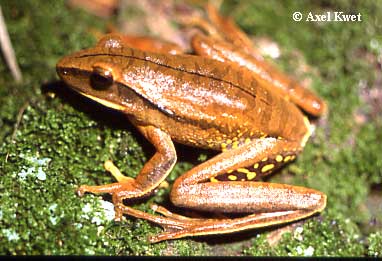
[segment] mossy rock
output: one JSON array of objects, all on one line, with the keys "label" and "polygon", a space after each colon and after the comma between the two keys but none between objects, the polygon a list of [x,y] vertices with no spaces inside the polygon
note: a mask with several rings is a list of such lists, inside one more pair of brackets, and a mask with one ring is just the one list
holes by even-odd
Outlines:
[{"label": "mossy rock", "polygon": [[[121,222],[113,222],[113,211],[110,198],[90,195],[80,198],[74,193],[80,184],[106,184],[114,181],[103,169],[103,162],[110,158],[127,175],[134,177],[153,152],[152,148],[123,116],[75,94],[58,81],[54,66],[59,58],[73,51],[93,45],[96,41],[90,32],[95,29],[102,31],[106,22],[79,10],[68,9],[63,1],[24,1],[2,0],[1,6],[24,78],[21,84],[15,83],[4,63],[0,64],[0,183],[0,254],[74,255],[193,255],[370,256],[381,256],[381,224],[382,218],[381,199],[382,167],[381,128],[382,124],[380,103],[382,99],[380,81],[382,38],[381,14],[382,2],[366,1],[359,2],[337,1],[226,1],[222,10],[227,10],[247,33],[271,39],[279,44],[283,54],[275,62],[284,70],[293,74],[301,59],[313,69],[304,75],[312,81],[311,87],[329,104],[329,114],[318,122],[316,132],[297,161],[285,168],[277,175],[272,176],[270,181],[301,185],[321,190],[328,195],[328,208],[320,215],[299,223],[291,231],[284,233],[274,245],[269,246],[269,238],[276,230],[270,229],[240,233],[234,235],[190,238],[152,244],[147,241],[147,235],[158,233],[161,229],[148,222],[127,217]],[[316,14],[339,9],[345,13],[361,13],[363,22],[293,22],[292,15],[296,10],[305,15],[311,12]],[[206,152],[179,146],[180,160],[167,180],[171,182],[185,171],[206,158]],[[141,210],[150,212],[149,205],[153,203],[168,204],[168,188],[161,188],[156,195],[132,206]]]}]

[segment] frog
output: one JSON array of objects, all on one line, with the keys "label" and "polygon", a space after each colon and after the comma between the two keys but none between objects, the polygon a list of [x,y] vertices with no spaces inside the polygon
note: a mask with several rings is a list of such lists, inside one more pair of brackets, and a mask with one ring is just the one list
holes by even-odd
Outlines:
[{"label": "frog", "polygon": [[[115,209],[115,220],[120,221],[124,214],[149,221],[162,227],[164,232],[148,237],[151,243],[187,237],[229,233],[290,223],[310,217],[324,211],[328,197],[321,191],[300,186],[267,182],[261,180],[293,160],[303,149],[312,132],[312,125],[303,110],[315,116],[322,114],[326,109],[325,103],[319,98],[267,64],[251,47],[243,48],[243,43],[235,44],[219,35],[207,48],[215,47],[217,43],[227,44],[225,57],[216,56],[216,48],[196,54],[170,53],[166,50],[150,50],[138,47],[125,40],[123,35],[114,33],[105,36],[92,48],[78,51],[63,57],[56,65],[58,76],[72,89],[87,98],[122,113],[155,148],[155,153],[146,163],[135,178],[123,175],[111,161],[105,161],[105,169],[113,175],[118,182],[97,186],[81,185],[76,192],[82,197],[85,193],[100,194],[110,193]],[[152,205],[153,214],[135,209],[122,201],[142,198],[152,194],[166,179],[178,160],[174,143],[216,151],[216,155],[187,171],[174,181],[170,194],[171,203],[179,208],[210,213],[209,217],[191,217],[174,213],[162,206]],[[246,39],[233,23],[221,18],[213,8],[209,8],[210,17],[226,32],[233,33],[232,40]],[[198,34],[192,39],[194,47],[207,46],[209,39],[204,35]],[[240,59],[230,59],[235,52],[255,61],[249,66],[243,65]],[[200,24],[206,31],[215,32],[204,21]],[[252,69],[254,63],[264,71],[259,73]]]}]

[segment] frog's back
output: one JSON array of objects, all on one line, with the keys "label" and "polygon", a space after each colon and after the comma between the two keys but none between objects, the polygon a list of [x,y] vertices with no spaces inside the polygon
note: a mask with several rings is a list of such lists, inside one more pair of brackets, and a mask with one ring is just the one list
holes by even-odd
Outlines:
[{"label": "frog's back", "polygon": [[[270,136],[291,138],[303,136],[306,130],[299,132],[297,127],[303,125],[301,113],[297,108],[269,90],[265,89],[258,85],[256,81],[247,70],[206,58],[197,56],[185,55],[174,56],[148,53],[136,50],[130,49],[122,53],[130,57],[127,66],[123,69],[124,81],[141,96],[146,99],[163,113],[170,118],[162,128],[170,127],[167,132],[174,132],[174,125],[180,125],[175,127],[175,133],[170,133],[175,139],[181,128],[187,127],[185,131],[194,132],[193,139],[205,139],[214,140],[221,135],[223,139],[232,138],[238,135],[245,137],[260,137],[266,134]],[[183,142],[183,136],[178,141]]]}]

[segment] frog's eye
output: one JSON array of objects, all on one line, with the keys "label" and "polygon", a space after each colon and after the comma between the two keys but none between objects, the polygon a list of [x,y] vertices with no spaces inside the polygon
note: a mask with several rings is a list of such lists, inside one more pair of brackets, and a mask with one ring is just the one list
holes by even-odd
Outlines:
[{"label": "frog's eye", "polygon": [[95,89],[101,90],[109,88],[113,83],[113,75],[111,70],[109,69],[97,66],[94,66],[92,72],[90,76],[90,82],[91,86]]}]

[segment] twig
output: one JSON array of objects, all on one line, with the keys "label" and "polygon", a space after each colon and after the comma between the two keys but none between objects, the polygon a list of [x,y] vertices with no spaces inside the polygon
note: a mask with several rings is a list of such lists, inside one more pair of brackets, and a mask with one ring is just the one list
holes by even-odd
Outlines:
[{"label": "twig", "polygon": [[12,75],[16,82],[21,82],[22,80],[22,75],[19,67],[17,63],[13,48],[12,47],[9,36],[4,19],[1,8],[1,5],[0,8],[0,45],[6,62],[10,70]]},{"label": "twig", "polygon": [[[25,110],[29,105],[29,102],[25,102],[21,108],[20,109],[18,113],[16,122],[14,126],[14,129],[12,134],[10,143],[14,143],[13,142],[16,136],[17,129],[18,129],[22,119],[22,116]],[[9,152],[7,152],[5,159],[5,161],[6,163],[9,156]]]}]

